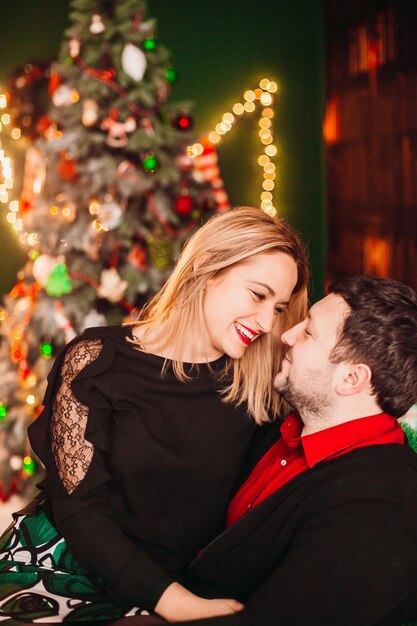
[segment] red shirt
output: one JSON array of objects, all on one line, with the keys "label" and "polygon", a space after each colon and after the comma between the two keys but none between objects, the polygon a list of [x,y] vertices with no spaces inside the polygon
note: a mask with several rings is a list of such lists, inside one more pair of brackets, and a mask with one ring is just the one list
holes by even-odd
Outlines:
[{"label": "red shirt", "polygon": [[250,510],[275,492],[293,478],[306,470],[314,467],[317,463],[335,458],[357,448],[371,445],[392,444],[404,444],[404,431],[395,418],[385,413],[360,418],[301,437],[301,433],[304,425],[297,413],[292,413],[284,421],[280,428],[282,437],[275,443],[261,459],[230,502],[227,515],[227,526],[231,525]]}]

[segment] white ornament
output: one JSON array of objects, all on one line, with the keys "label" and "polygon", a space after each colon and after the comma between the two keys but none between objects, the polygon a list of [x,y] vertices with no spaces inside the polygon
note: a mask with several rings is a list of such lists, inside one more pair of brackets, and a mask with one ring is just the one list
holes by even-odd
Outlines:
[{"label": "white ornament", "polygon": [[93,14],[91,23],[89,27],[90,32],[94,34],[99,34],[105,31],[105,26],[102,20],[101,15],[97,14]]},{"label": "white ornament", "polygon": [[128,285],[127,281],[122,280],[115,267],[107,270],[103,270],[101,274],[99,287],[97,289],[97,294],[100,298],[104,298],[111,302],[116,303],[121,300]]},{"label": "white ornament", "polygon": [[94,100],[90,99],[86,99],[83,103],[82,121],[83,125],[88,127],[93,125],[97,121],[98,117],[98,105]]},{"label": "white ornament", "polygon": [[73,92],[76,91],[72,89],[67,85],[61,85],[53,92],[52,99],[54,105],[58,107],[70,105],[73,101]]},{"label": "white ornament", "polygon": [[101,204],[97,212],[98,220],[102,226],[104,226],[106,230],[112,230],[121,224],[123,215],[123,211],[122,207],[113,201],[109,202],[105,202]]},{"label": "white ornament", "polygon": [[93,309],[85,317],[82,325],[81,330],[85,330],[87,328],[101,326],[107,326],[107,321],[105,316],[97,312],[97,310]]},{"label": "white ornament", "polygon": [[70,54],[71,58],[75,58],[79,56],[80,53],[81,43],[79,39],[75,37],[72,37],[68,42]]},{"label": "white ornament", "polygon": [[48,277],[55,266],[57,265],[58,261],[55,257],[50,256],[46,254],[44,254],[37,257],[33,263],[32,272],[35,279],[42,287],[46,282]]},{"label": "white ornament", "polygon": [[137,81],[141,81],[145,73],[147,66],[147,62],[145,53],[133,44],[129,43],[125,45],[122,53],[121,62],[123,71],[132,78]]}]

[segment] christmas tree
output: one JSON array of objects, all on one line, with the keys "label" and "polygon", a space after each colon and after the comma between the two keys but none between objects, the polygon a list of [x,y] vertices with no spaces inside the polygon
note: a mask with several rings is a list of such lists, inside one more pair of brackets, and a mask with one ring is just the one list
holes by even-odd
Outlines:
[{"label": "christmas tree", "polygon": [[35,482],[38,469],[26,438],[26,428],[39,411],[46,385],[46,377],[57,350],[86,327],[119,323],[134,309],[139,308],[166,280],[186,238],[212,213],[227,206],[227,198],[208,183],[209,176],[187,153],[193,122],[188,105],[173,105],[166,102],[175,76],[167,51],[156,39],[155,22],[146,16],[146,3],[141,0],[72,0],[70,16],[71,25],[66,33],[58,60],[52,67],[49,80],[50,110],[38,122],[39,138],[27,148],[22,188],[18,200],[12,198],[7,182],[9,160],[2,160],[1,201],[9,206],[8,220],[18,233],[26,254],[26,262],[0,312],[1,332],[0,357],[0,499],[6,501],[12,493],[27,493]]}]

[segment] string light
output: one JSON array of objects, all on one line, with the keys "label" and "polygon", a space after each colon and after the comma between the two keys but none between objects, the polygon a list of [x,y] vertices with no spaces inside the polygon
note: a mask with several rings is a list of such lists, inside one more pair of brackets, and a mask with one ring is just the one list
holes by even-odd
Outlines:
[{"label": "string light", "polygon": [[[260,203],[261,209],[273,216],[277,215],[277,210],[273,203],[273,196],[272,192],[275,187],[276,165],[270,160],[276,156],[278,151],[273,139],[272,120],[274,113],[273,107],[274,101],[273,95],[278,91],[277,83],[266,78],[262,78],[256,88],[244,90],[241,102],[236,102],[232,107],[232,112],[227,112],[223,114],[222,118],[208,134],[208,141],[213,145],[218,144],[233,127],[239,118],[248,113],[253,113],[257,107],[261,107],[258,136],[262,147],[262,152],[259,156],[257,161],[263,172],[262,190],[260,194]],[[192,159],[203,153],[203,147],[199,142],[188,147],[187,152]]]}]

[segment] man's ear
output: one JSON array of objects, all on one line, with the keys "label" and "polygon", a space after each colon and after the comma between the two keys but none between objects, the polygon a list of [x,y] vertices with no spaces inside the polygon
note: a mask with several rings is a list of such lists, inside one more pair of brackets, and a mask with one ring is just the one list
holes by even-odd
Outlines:
[{"label": "man's ear", "polygon": [[369,366],[363,363],[354,363],[352,364],[347,364],[347,369],[343,378],[336,386],[336,392],[340,395],[345,396],[359,393],[365,389],[371,382],[372,376],[372,372]]}]

